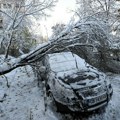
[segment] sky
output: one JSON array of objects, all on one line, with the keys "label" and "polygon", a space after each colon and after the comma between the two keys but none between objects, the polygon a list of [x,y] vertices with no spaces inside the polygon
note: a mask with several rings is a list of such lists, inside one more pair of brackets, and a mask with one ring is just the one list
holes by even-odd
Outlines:
[{"label": "sky", "polygon": [[44,37],[45,36],[50,36],[52,33],[51,27],[55,25],[57,23],[68,23],[73,15],[75,13],[73,12],[75,9],[75,5],[76,1],[74,0],[59,0],[52,12],[50,12],[51,17],[45,18],[41,21],[37,22],[37,27],[33,29],[36,29],[34,30],[39,29],[38,31],[41,31]]}]

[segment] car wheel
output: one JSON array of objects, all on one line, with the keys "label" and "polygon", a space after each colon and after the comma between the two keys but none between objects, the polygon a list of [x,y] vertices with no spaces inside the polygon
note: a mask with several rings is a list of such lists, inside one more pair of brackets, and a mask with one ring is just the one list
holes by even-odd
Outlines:
[{"label": "car wheel", "polygon": [[54,100],[57,108],[57,112],[66,113],[71,113],[70,108],[69,110],[68,106],[62,104]]},{"label": "car wheel", "polygon": [[104,113],[105,113],[106,109],[106,107],[107,105],[104,106],[95,110],[95,113],[99,114]]},{"label": "car wheel", "polygon": [[48,102],[50,109],[54,110],[52,111],[57,111],[57,109],[56,105],[55,100],[52,93],[51,92],[50,90],[47,95],[48,95]]}]

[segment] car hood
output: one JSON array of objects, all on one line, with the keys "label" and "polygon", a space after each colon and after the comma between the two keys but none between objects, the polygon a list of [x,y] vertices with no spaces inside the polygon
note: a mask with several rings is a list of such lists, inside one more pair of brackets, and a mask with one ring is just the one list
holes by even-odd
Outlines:
[{"label": "car hood", "polygon": [[100,85],[104,84],[105,80],[105,75],[102,73],[94,71],[80,71],[82,72],[72,73],[74,74],[63,76],[65,77],[58,76],[59,80],[63,82],[63,84],[67,86],[68,88],[68,85],[74,89],[78,89],[88,87],[93,87],[99,84]]}]

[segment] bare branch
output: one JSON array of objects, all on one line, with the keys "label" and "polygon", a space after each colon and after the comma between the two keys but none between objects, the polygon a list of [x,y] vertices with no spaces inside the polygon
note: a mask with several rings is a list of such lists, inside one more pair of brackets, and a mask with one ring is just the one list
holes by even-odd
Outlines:
[{"label": "bare branch", "polygon": [[12,19],[13,19],[8,13],[2,10],[0,10],[0,12],[7,16],[8,17]]}]

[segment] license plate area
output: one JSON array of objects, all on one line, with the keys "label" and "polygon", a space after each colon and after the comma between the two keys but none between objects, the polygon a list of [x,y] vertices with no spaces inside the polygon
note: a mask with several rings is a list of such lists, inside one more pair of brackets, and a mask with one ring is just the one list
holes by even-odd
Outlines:
[{"label": "license plate area", "polygon": [[94,105],[107,99],[107,95],[105,94],[103,95],[89,99],[88,102],[88,104],[91,105],[89,106]]}]

